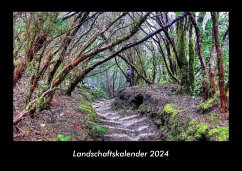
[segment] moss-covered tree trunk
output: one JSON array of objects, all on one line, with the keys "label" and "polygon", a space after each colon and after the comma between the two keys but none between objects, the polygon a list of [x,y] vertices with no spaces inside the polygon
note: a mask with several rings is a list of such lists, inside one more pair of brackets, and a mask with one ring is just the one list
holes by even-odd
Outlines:
[{"label": "moss-covered tree trunk", "polygon": [[189,83],[192,91],[194,88],[194,76],[195,78],[194,71],[194,58],[195,52],[193,38],[193,29],[192,24],[190,24],[189,33]]},{"label": "moss-covered tree trunk", "polygon": [[78,69],[75,69],[77,70],[73,72],[75,72],[73,76],[70,80],[69,84],[66,90],[66,94],[69,95],[71,95],[71,93],[80,82],[84,80],[80,78],[85,70],[88,66],[88,60],[85,61],[83,61],[83,62]]},{"label": "moss-covered tree trunk", "polygon": [[185,20],[183,19],[177,22],[177,47],[178,61],[178,65],[180,69],[180,74],[182,90],[185,92],[189,91],[189,84],[188,67],[188,61],[186,57],[185,48],[186,47],[185,44],[186,31],[185,28]]},{"label": "moss-covered tree trunk", "polygon": [[[172,61],[172,55],[171,54],[169,42],[167,40],[163,39],[166,49],[167,53],[168,60],[169,62],[170,69],[173,75],[176,75],[176,71],[175,62]],[[176,51],[175,53],[177,53]]]},{"label": "moss-covered tree trunk", "polygon": [[203,72],[203,78],[202,83],[203,91],[203,95],[204,99],[208,99],[209,86],[208,73],[206,67],[206,63],[202,53],[202,42],[201,33],[198,25],[195,18],[195,14],[192,12],[189,13],[190,20],[192,23],[194,27],[196,35],[196,41],[197,45],[198,55]]},{"label": "moss-covered tree trunk", "polygon": [[30,48],[22,61],[15,69],[13,75],[13,87],[15,87],[15,86],[18,81],[22,76],[22,75],[26,69],[27,64],[33,60],[34,56],[43,46],[46,41],[46,35],[44,31],[40,31],[38,35],[35,38]]},{"label": "moss-covered tree trunk", "polygon": [[66,93],[67,95],[71,95],[71,93],[75,88],[81,80],[78,78],[82,75],[80,74],[82,73],[78,74],[78,76],[77,76],[71,80],[70,84],[66,91]]},{"label": "moss-covered tree trunk", "polygon": [[210,54],[210,82],[211,92],[211,96],[215,96],[214,95],[216,91],[215,80],[215,73],[216,75],[215,68],[215,62],[216,50],[215,43],[214,34],[212,34],[212,46]]}]

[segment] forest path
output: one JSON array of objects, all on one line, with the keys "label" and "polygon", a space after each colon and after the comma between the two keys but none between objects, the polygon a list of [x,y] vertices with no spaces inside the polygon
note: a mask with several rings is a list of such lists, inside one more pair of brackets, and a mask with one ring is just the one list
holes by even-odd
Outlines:
[{"label": "forest path", "polygon": [[93,107],[95,110],[97,114],[97,121],[104,126],[108,128],[108,132],[102,136],[104,141],[158,141],[160,138],[160,136],[158,128],[155,124],[153,120],[150,118],[145,116],[141,116],[141,115],[131,110],[129,111],[125,111],[121,109],[114,110],[111,106],[114,100],[115,99],[108,99],[110,100],[98,101],[94,103],[93,102]]}]

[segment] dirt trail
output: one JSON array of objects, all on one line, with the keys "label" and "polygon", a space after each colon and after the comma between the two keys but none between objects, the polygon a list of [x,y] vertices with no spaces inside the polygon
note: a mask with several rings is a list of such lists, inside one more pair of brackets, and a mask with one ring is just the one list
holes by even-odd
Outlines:
[{"label": "dirt trail", "polygon": [[112,109],[111,105],[114,100],[115,99],[109,99],[111,100],[99,101],[93,104],[93,107],[96,111],[97,115],[97,119],[99,123],[108,128],[108,132],[103,136],[103,140],[106,141],[159,141],[160,134],[159,133],[158,127],[157,127],[152,119],[134,112],[134,111],[125,111],[120,109],[116,110]]}]

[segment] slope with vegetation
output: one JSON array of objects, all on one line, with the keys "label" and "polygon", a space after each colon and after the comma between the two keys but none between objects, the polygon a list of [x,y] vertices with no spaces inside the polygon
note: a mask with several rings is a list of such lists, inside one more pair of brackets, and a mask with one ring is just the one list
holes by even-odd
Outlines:
[{"label": "slope with vegetation", "polygon": [[[179,94],[180,86],[174,85],[166,84],[168,85],[158,85],[144,86],[134,87],[120,91],[116,100],[113,104],[113,109],[122,108],[127,110],[131,109],[142,115],[148,116],[153,119],[156,123],[161,132],[160,140],[171,141],[210,141],[208,140],[217,141],[225,141],[229,140],[229,125],[227,115],[220,112],[219,107],[219,101],[216,97],[214,100],[210,99],[204,103],[201,97]],[[203,105],[207,103],[212,100],[209,105]]]}]

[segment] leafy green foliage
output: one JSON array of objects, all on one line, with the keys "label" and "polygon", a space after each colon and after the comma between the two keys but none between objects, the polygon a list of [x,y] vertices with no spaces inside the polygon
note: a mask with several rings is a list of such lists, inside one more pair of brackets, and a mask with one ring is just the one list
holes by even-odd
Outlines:
[{"label": "leafy green foliage", "polygon": [[108,128],[102,126],[96,123],[92,122],[90,122],[89,125],[89,127],[92,133],[95,134],[103,134],[108,132]]},{"label": "leafy green foliage", "polygon": [[67,136],[60,134],[57,135],[57,136],[60,141],[70,141],[68,140],[72,137],[71,136]]},{"label": "leafy green foliage", "polygon": [[175,12],[176,16],[179,16],[181,13],[182,12]]},{"label": "leafy green foliage", "polygon": [[29,104],[28,106],[27,104],[24,109],[27,110],[31,109],[30,108]]},{"label": "leafy green foliage", "polygon": [[98,97],[102,98],[106,98],[107,96],[106,92],[101,88],[96,88],[94,89],[95,93],[99,96]]},{"label": "leafy green foliage", "polygon": [[79,109],[87,114],[88,114],[88,118],[90,121],[94,121],[96,118],[96,113],[94,109],[92,107],[90,103],[86,102],[85,104],[83,103],[79,104]]},{"label": "leafy green foliage", "polygon": [[80,104],[79,106],[79,110],[80,108],[83,112],[88,113],[92,113],[94,111],[90,105],[82,104]]},{"label": "leafy green foliage", "polygon": [[82,94],[86,97],[88,101],[93,102],[94,101],[94,97],[92,93],[87,91],[82,93]]},{"label": "leafy green foliage", "polygon": [[93,90],[89,90],[85,88],[84,87],[82,84],[79,84],[79,87],[78,85],[80,93],[85,97],[87,101],[92,102],[94,102],[95,101],[93,92],[91,91]]},{"label": "leafy green foliage", "polygon": [[52,141],[69,141],[71,137],[70,135],[64,136],[66,135],[58,134],[57,137],[53,138]]},{"label": "leafy green foliage", "polygon": [[[194,82],[194,88],[193,93],[194,95],[198,95],[202,90],[201,80],[199,79],[195,79]],[[198,76],[198,78],[199,78],[199,77]]]}]

